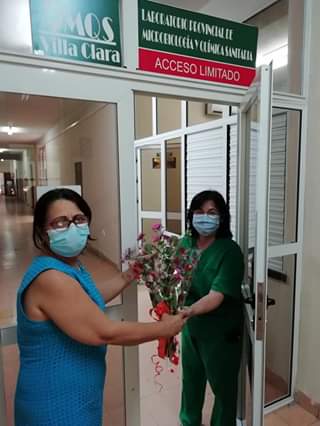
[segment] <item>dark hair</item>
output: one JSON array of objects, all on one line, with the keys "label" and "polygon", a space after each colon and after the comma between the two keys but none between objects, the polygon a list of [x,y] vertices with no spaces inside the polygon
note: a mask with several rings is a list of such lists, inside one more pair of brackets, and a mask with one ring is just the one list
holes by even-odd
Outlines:
[{"label": "dark hair", "polygon": [[87,217],[90,225],[92,213],[90,208],[86,201],[76,192],[72,190],[65,188],[58,188],[49,191],[40,197],[36,204],[34,211],[33,230],[33,241],[35,246],[39,249],[43,248],[43,234],[44,228],[47,218],[48,211],[51,204],[58,200],[67,200],[73,202],[83,213]]},{"label": "dark hair", "polygon": [[206,190],[201,192],[194,196],[191,202],[190,207],[188,211],[187,218],[188,228],[191,232],[192,237],[198,238],[199,234],[193,226],[192,224],[194,211],[201,208],[206,201],[213,201],[219,213],[220,219],[220,225],[216,233],[216,238],[232,238],[232,233],[230,229],[230,217],[229,208],[225,201],[223,197],[219,192],[210,190]]}]

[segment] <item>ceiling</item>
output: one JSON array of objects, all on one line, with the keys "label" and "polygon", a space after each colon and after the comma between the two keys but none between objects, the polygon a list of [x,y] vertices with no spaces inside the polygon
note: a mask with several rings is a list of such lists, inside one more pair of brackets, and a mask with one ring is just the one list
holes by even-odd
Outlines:
[{"label": "ceiling", "polygon": [[189,10],[196,11],[218,17],[231,20],[242,22],[250,17],[279,0],[155,0],[156,2],[170,5]]},{"label": "ceiling", "polygon": [[[80,118],[88,107],[89,102],[83,101],[54,98],[39,96],[32,96],[21,94],[0,93],[0,131],[0,146],[18,143],[34,143],[38,141],[53,127],[61,120],[71,119],[76,120]],[[10,136],[1,128],[10,126],[16,128],[16,132]]]}]

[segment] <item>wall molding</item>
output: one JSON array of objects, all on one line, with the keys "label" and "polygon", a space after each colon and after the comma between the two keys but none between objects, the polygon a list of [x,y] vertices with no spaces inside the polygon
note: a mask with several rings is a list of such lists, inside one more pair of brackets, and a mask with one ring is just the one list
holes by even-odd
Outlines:
[{"label": "wall molding", "polygon": [[296,390],[294,394],[294,398],[297,404],[299,405],[305,410],[317,418],[320,418],[320,402],[313,401],[312,399],[303,392],[299,390]]}]

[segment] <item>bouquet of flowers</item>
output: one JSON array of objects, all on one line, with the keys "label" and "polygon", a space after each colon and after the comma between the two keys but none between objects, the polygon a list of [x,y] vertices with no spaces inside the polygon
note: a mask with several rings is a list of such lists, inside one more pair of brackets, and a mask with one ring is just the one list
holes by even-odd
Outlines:
[{"label": "bouquet of flowers", "polygon": [[[152,306],[150,310],[150,315],[159,321],[164,313],[175,314],[184,307],[187,295],[191,285],[192,273],[197,263],[198,258],[198,254],[197,250],[189,250],[179,247],[179,238],[172,235],[166,234],[160,224],[155,224],[152,228],[154,234],[151,243],[146,242],[144,234],[140,234],[138,238],[138,247],[137,252],[127,254],[125,259],[131,262],[134,273],[135,281],[139,284],[143,284],[148,288]],[[177,365],[179,361],[178,350],[178,343],[176,337],[169,339],[159,338],[158,355],[161,359],[168,358],[172,364]]]}]

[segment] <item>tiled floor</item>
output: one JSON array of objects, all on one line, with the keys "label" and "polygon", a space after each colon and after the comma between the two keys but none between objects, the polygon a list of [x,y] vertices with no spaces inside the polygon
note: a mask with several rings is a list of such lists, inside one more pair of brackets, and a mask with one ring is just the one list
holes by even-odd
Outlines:
[{"label": "tiled floor", "polygon": [[295,404],[283,408],[267,416],[265,423],[265,426],[312,426],[320,426],[320,421],[318,420],[312,415],[304,410],[299,406]]},{"label": "tiled floor", "polygon": [[[15,294],[22,275],[35,253],[31,238],[31,230],[32,218],[29,210],[22,205],[0,197],[0,326],[15,321]],[[163,365],[164,369],[160,376],[155,379],[154,374],[154,367],[150,359],[156,350],[156,343],[141,345],[139,349],[140,357],[141,417],[141,426],[177,426],[180,394],[180,374],[179,369],[171,373],[168,365]],[[106,420],[104,426],[124,426],[123,401],[122,353],[120,348],[112,347],[109,352],[107,385],[105,395]],[[266,417],[265,426],[320,426],[320,422],[296,404],[273,413]],[[18,363],[18,355],[16,346],[10,346],[3,349],[3,355],[8,411],[10,415],[8,426],[12,426],[12,406]],[[107,277],[114,273],[112,266],[91,254],[87,254],[83,260],[99,285],[103,285]],[[141,286],[138,290],[139,298],[139,319],[145,321],[149,320],[148,314],[149,300],[147,292]],[[210,414],[213,403],[213,396],[208,389],[204,410],[203,421],[206,426],[210,424]],[[269,385],[267,391],[271,398],[277,395],[278,390]]]}]

